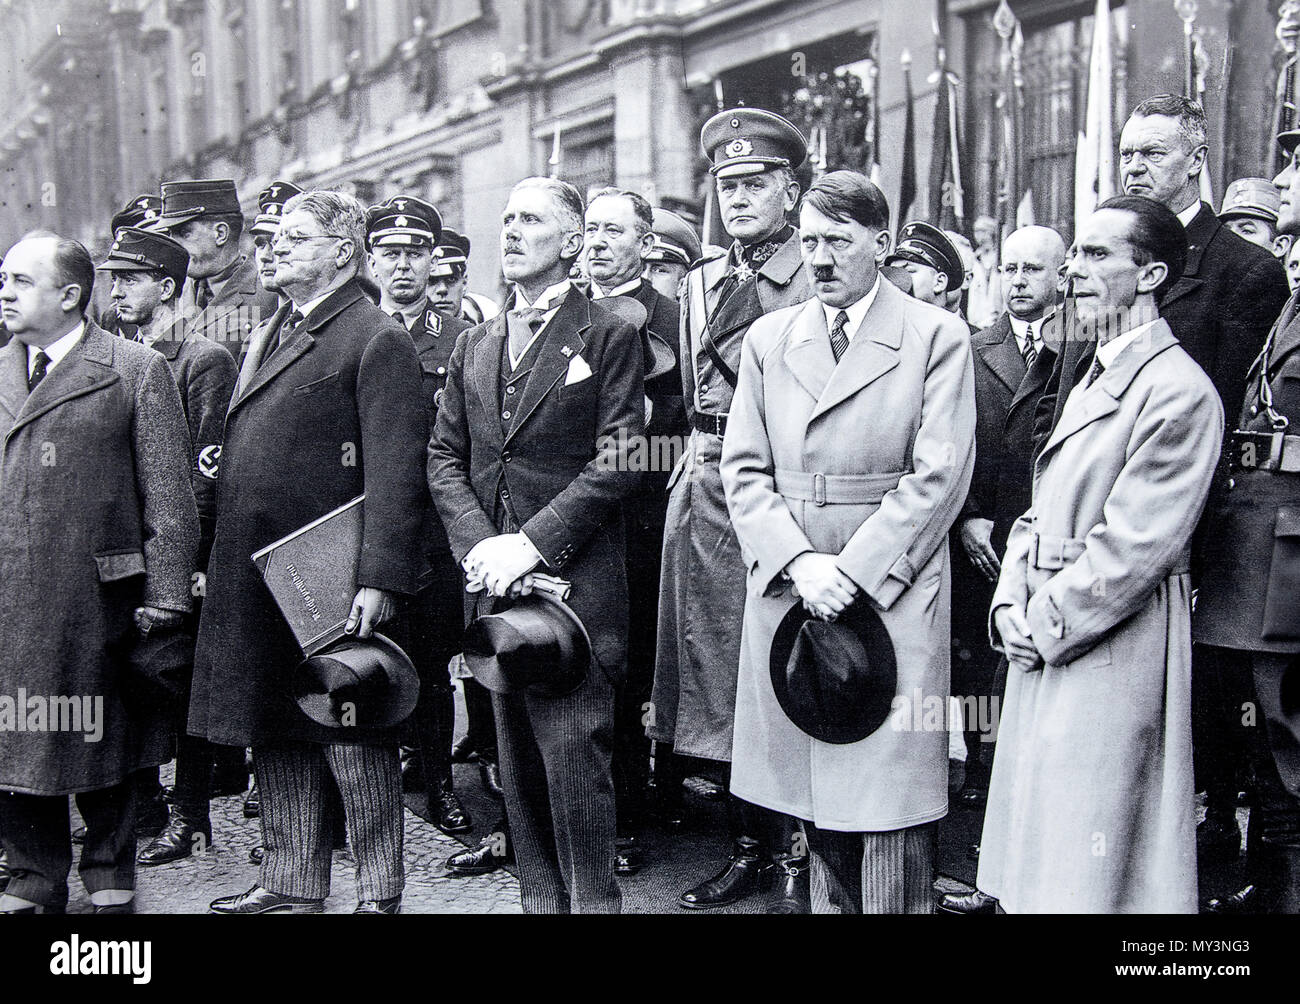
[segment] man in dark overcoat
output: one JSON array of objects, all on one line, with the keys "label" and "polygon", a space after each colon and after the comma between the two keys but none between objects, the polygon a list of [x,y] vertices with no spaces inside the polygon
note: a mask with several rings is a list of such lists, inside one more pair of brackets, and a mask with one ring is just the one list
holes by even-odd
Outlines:
[{"label": "man in dark overcoat", "polygon": [[396,913],[403,887],[401,795],[396,732],[378,728],[328,729],[309,720],[288,697],[284,676],[302,659],[301,651],[250,557],[254,552],[365,493],[364,524],[348,631],[364,638],[392,613],[395,595],[414,593],[419,566],[418,538],[424,511],[420,467],[427,418],[420,400],[420,368],[410,336],[369,301],[356,279],[365,244],[363,207],[349,195],[321,190],[294,197],[287,203],[275,244],[278,282],[290,299],[248,352],[229,412],[218,480],[217,523],[196,652],[189,729],[216,743],[253,747],[262,799],[261,825],[265,849],[259,886],[211,904],[220,913],[319,912],[329,891],[330,857],[325,794],[330,774],[342,795],[348,839],[357,863],[359,913]]},{"label": "man in dark overcoat", "polygon": [[142,647],[177,629],[189,609],[198,535],[188,436],[177,390],[162,355],[108,334],[86,318],[95,269],[84,246],[40,232],[18,242],[0,264],[0,307],[12,339],[0,353],[0,603],[6,618],[5,644],[0,649],[0,833],[13,873],[0,912],[64,912],[72,857],[67,796],[74,794],[87,829],[78,867],[97,912],[131,912],[135,881],[135,816],[130,775],[171,757],[164,691],[145,671]]},{"label": "man in dark overcoat", "polygon": [[561,698],[530,692],[493,695],[506,805],[526,913],[619,912],[622,900],[614,876],[615,809],[611,767],[616,690],[625,672],[628,619],[622,504],[638,486],[640,476],[621,463],[620,444],[636,440],[644,431],[644,363],[637,329],[571,286],[568,271],[582,250],[583,200],[571,184],[533,177],[516,184],[503,215],[502,269],[514,288],[507,312],[466,332],[456,346],[428,454],[428,481],[456,556],[467,573],[471,614],[521,586],[526,574],[542,568],[572,582],[569,604],[590,636],[594,662],[577,691]]}]

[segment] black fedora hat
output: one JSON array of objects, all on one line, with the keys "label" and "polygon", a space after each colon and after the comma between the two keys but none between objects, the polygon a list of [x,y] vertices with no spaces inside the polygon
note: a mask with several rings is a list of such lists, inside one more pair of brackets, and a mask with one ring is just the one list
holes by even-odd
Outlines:
[{"label": "black fedora hat", "polygon": [[645,306],[630,295],[606,296],[597,301],[603,306],[614,311],[619,317],[638,329],[642,336],[644,355],[645,380],[651,380],[671,370],[676,364],[676,357],[671,347],[659,336],[648,330],[648,315]]},{"label": "black fedora hat", "polygon": [[495,692],[506,694],[529,690],[553,697],[565,696],[576,690],[585,680],[592,663],[591,643],[583,624],[563,600],[545,590],[539,590],[512,601],[508,607],[477,618],[467,627],[464,639],[464,657],[466,665],[480,684]]},{"label": "black fedora hat", "polygon": [[778,704],[793,724],[814,739],[831,744],[855,743],[874,733],[889,717],[897,685],[897,667],[893,646],[885,625],[867,600],[859,599],[834,621],[821,621],[808,612],[801,602],[795,602],[779,624],[770,649],[770,678]]},{"label": "black fedora hat", "polygon": [[404,651],[387,637],[376,632],[366,639],[345,635],[332,645],[301,662],[290,675],[289,694],[304,713],[318,724],[333,728],[394,726],[405,720],[414,709],[419,690],[419,680],[414,666]]}]

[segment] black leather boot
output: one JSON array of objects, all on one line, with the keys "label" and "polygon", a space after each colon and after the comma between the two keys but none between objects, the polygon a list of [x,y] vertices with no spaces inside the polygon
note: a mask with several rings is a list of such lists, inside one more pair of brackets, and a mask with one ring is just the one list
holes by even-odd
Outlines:
[{"label": "black leather boot", "polygon": [[766,914],[811,914],[810,893],[809,859],[805,856],[780,855],[775,862],[776,883],[768,902],[766,910]]},{"label": "black leather boot", "polygon": [[205,851],[211,844],[211,827],[208,818],[192,817],[174,806],[166,826],[138,855],[137,862],[144,866],[156,866],[189,857],[196,851]]},{"label": "black leather boot", "polygon": [[472,821],[452,788],[451,784],[448,780],[430,795],[430,811],[433,822],[443,832],[449,834],[465,833],[472,829]]},{"label": "black leather boot", "polygon": [[727,905],[769,888],[774,876],[773,865],[764,847],[754,838],[741,836],[736,840],[731,857],[720,873],[683,893],[677,899],[680,906],[690,909],[708,909]]}]

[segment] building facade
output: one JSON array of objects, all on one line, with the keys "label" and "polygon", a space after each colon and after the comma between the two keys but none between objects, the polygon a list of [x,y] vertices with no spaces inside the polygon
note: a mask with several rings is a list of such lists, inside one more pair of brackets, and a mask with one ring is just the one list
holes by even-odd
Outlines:
[{"label": "building facade", "polygon": [[[511,183],[529,174],[555,174],[585,188],[612,182],[704,220],[709,176],[697,144],[699,126],[720,104],[768,107],[788,114],[819,140],[810,170],[879,165],[879,181],[893,203],[899,194],[904,107],[903,52],[911,57],[918,195],[912,216],[926,215],[938,25],[957,84],[969,217],[994,205],[999,40],[988,0],[268,0],[0,0],[0,238],[5,248],[25,230],[46,225],[103,249],[109,217],[125,200],[168,179],[234,177],[247,207],[272,178],[347,189],[369,203],[403,190],[425,196],[473,240],[471,283],[480,290],[496,290],[499,214]],[[1083,118],[1093,0],[1019,0],[1009,5],[1022,25],[1027,80],[1024,155],[1041,221],[1069,229],[1074,139]],[[1200,0],[1196,22],[1212,138],[1211,171],[1216,181],[1272,171],[1269,107],[1280,62],[1276,0]],[[1183,86],[1183,24],[1172,0],[1125,0],[1112,4],[1116,131],[1140,97]]]}]

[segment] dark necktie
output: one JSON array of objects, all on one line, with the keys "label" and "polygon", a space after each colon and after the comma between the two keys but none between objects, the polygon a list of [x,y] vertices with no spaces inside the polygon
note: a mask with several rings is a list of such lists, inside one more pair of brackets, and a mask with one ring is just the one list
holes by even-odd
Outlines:
[{"label": "dark necktie", "polygon": [[511,310],[507,313],[508,345],[512,362],[517,362],[527,347],[529,342],[542,325],[544,311],[531,307]]},{"label": "dark necktie", "polygon": [[1100,359],[1095,357],[1092,365],[1088,373],[1085,383],[1085,387],[1089,386],[1101,375],[1105,368]]},{"label": "dark necktie", "polygon": [[195,285],[195,296],[196,306],[201,310],[205,309],[211,300],[212,296],[212,291],[208,278],[204,278],[197,281]]},{"label": "dark necktie", "polygon": [[46,376],[50,359],[43,351],[38,351],[35,357],[33,367],[28,380],[29,394],[34,391],[37,386]]},{"label": "dark necktie", "polygon": [[837,365],[849,345],[849,341],[845,329],[849,317],[845,311],[840,311],[836,317],[830,332],[831,347]]},{"label": "dark necktie", "polygon": [[1037,358],[1038,351],[1034,343],[1032,326],[1026,333],[1022,354],[1027,371],[1031,370]]},{"label": "dark necktie", "polygon": [[262,358],[260,365],[264,365],[284,342],[286,335],[290,334],[304,319],[303,313],[295,309],[288,316],[278,330],[275,338],[269,345]]}]

